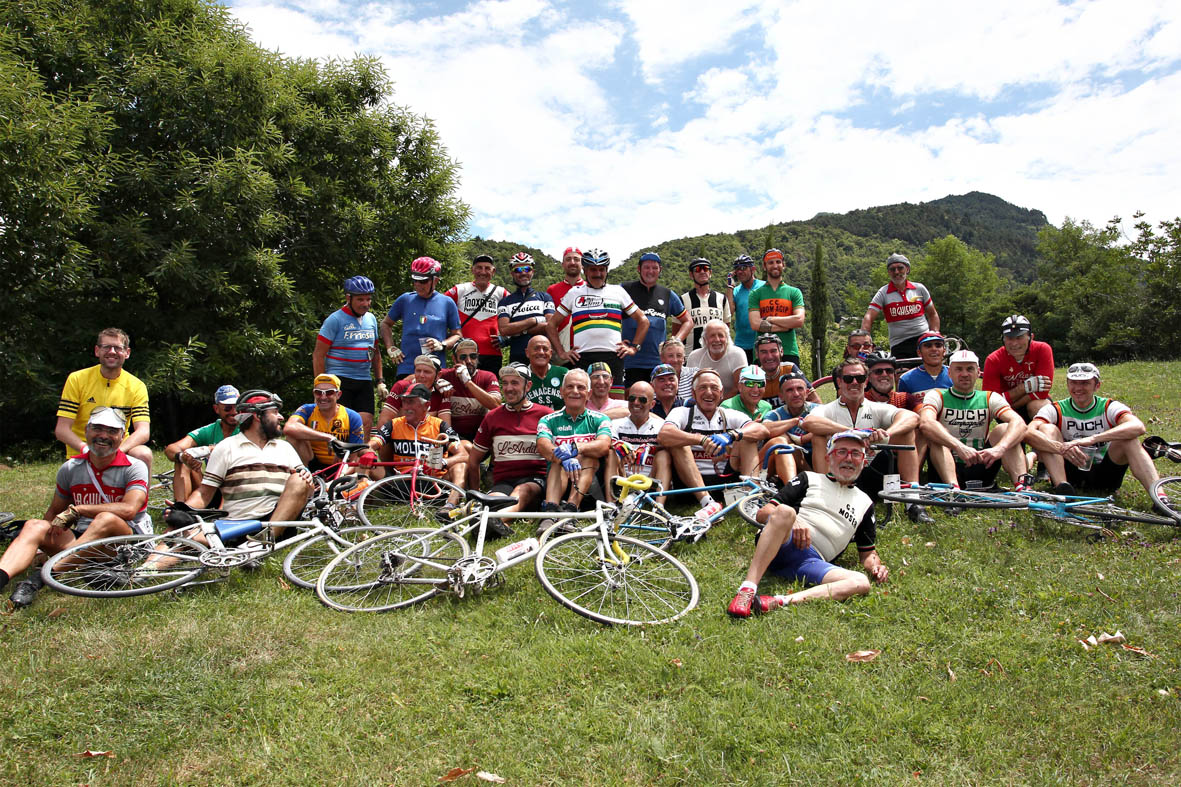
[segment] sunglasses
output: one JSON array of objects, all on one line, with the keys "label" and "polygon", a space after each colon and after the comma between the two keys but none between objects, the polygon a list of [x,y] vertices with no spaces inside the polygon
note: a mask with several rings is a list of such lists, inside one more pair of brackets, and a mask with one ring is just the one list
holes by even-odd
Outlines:
[{"label": "sunglasses", "polygon": [[889,368],[879,368],[870,371],[870,374],[875,375],[893,375],[893,369]]},{"label": "sunglasses", "polygon": [[741,382],[745,387],[752,388],[761,388],[765,387],[765,383],[755,380],[747,380]]},{"label": "sunglasses", "polygon": [[644,396],[629,395],[627,399],[629,403],[635,403],[646,404],[650,401],[648,397]]},{"label": "sunglasses", "polygon": [[331,397],[336,395],[340,393],[339,389],[314,389],[313,392],[314,396],[319,397]]},{"label": "sunglasses", "polygon": [[898,265],[888,268],[888,273],[896,273],[901,272],[907,270],[905,266]]},{"label": "sunglasses", "polygon": [[866,451],[859,449],[835,448],[829,453],[838,458],[845,458],[847,457],[859,460],[863,460],[866,456]]},{"label": "sunglasses", "polygon": [[479,356],[478,353],[463,353],[456,356],[458,360],[462,361],[470,359],[474,359],[478,360]]},{"label": "sunglasses", "polygon": [[512,273],[517,274],[522,274],[528,272],[533,272],[533,266],[517,266],[512,268]]},{"label": "sunglasses", "polygon": [[864,383],[869,379],[867,374],[854,375],[850,374],[841,375],[841,379],[845,384]]}]

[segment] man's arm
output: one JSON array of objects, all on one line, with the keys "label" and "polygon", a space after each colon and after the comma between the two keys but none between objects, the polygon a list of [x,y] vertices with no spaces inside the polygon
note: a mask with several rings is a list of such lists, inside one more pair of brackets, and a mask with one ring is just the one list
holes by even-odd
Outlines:
[{"label": "man's arm", "polygon": [[606,455],[610,449],[611,439],[608,435],[599,435],[593,440],[574,443],[577,449],[578,455],[590,458],[600,458]]},{"label": "man's arm", "polygon": [[164,450],[169,461],[178,462],[179,454],[195,445],[195,440],[187,434],[179,440],[166,446]]},{"label": "man's arm", "polygon": [[779,437],[784,435],[797,426],[799,422],[799,418],[789,418],[783,420],[769,421],[763,420],[762,424],[767,431],[769,438]]},{"label": "man's arm", "polygon": [[293,417],[288,419],[283,428],[285,436],[305,441],[328,442],[333,439],[334,435],[311,428],[301,421],[297,420]]},{"label": "man's arm", "polygon": [[125,492],[124,498],[120,501],[116,502],[87,505],[74,505],[75,510],[83,517],[93,518],[104,512],[111,513],[125,520],[133,520],[145,503],[147,494],[146,490],[138,486]]},{"label": "man's arm", "polygon": [[896,437],[913,433],[918,426],[919,420],[917,414],[905,409],[899,408],[895,414],[890,427],[885,430],[886,434],[891,440]]},{"label": "man's arm", "polygon": [[218,489],[202,482],[189,496],[185,503],[192,508],[203,509],[208,508]]},{"label": "man's arm", "polygon": [[468,452],[466,476],[466,484],[468,489],[476,490],[480,489],[481,481],[481,465],[488,453],[487,451],[472,443],[472,448]]},{"label": "man's arm", "polygon": [[486,391],[469,378],[467,382],[462,384],[466,391],[476,398],[485,409],[491,410],[497,407],[501,404],[501,399],[499,393],[493,393]]},{"label": "man's arm", "polygon": [[321,335],[316,339],[312,357],[313,367],[313,376],[319,376],[325,372],[326,364],[326,359],[331,342]]},{"label": "man's arm", "polygon": [[924,402],[919,411],[919,432],[932,443],[949,449],[956,454],[967,464],[973,464],[977,453],[976,451],[952,436],[938,419],[939,414],[937,406]]},{"label": "man's arm", "polygon": [[682,341],[688,336],[692,326],[687,310],[683,310],[680,315],[673,316],[673,319],[677,320],[679,325],[674,337]]},{"label": "man's arm", "polygon": [[858,554],[861,564],[872,579],[879,583],[883,583],[887,580],[889,572],[887,567],[882,562],[875,549],[872,549]]},{"label": "man's arm", "polygon": [[782,332],[801,327],[805,321],[805,307],[801,306],[796,308],[791,316],[781,316],[764,318],[760,323],[757,329],[762,332]]},{"label": "man's arm", "polygon": [[874,322],[881,312],[871,306],[863,317],[860,328],[865,331],[871,331]]},{"label": "man's arm", "polygon": [[388,315],[384,317],[379,325],[379,330],[383,344],[385,345],[387,352],[399,349],[399,345],[395,343],[393,338],[392,327],[395,323]]},{"label": "man's arm", "polygon": [[753,308],[748,311],[748,322],[750,327],[756,334],[760,332],[759,327],[762,320],[761,314],[757,308]]},{"label": "man's arm", "polygon": [[554,444],[551,439],[545,436],[539,436],[537,440],[537,445],[538,453],[549,462],[553,462],[557,461],[554,456]]},{"label": "man's arm", "polygon": [[58,415],[54,433],[55,438],[69,447],[80,453],[85,446],[84,440],[74,433],[71,427],[74,419],[61,416]]},{"label": "man's arm", "polygon": [[147,443],[150,437],[150,422],[146,419],[141,419],[134,423],[131,431],[124,439],[119,447],[125,454],[130,449]]},{"label": "man's arm", "polygon": [[932,331],[940,331],[940,317],[932,301],[926,308],[928,323]]},{"label": "man's arm", "polygon": [[1081,438],[1067,442],[1065,447],[1080,446],[1094,446],[1112,441],[1138,438],[1146,432],[1146,428],[1141,420],[1129,411],[1124,413],[1119,419],[1117,425],[1103,432],[1085,438]]},{"label": "man's arm", "polygon": [[639,308],[633,306],[634,311],[629,316],[635,320],[637,326],[635,334],[632,340],[632,345],[637,351],[642,344],[649,328],[650,322]]}]

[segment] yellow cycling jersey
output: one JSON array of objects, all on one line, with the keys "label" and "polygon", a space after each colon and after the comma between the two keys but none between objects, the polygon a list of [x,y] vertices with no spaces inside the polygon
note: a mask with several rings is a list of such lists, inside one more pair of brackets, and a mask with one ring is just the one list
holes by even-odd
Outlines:
[{"label": "yellow cycling jersey", "polygon": [[[344,442],[356,444],[364,442],[362,418],[358,412],[346,407],[338,406],[335,413],[330,417],[323,416],[315,404],[304,404],[291,415],[291,421],[301,423],[317,431],[329,434]],[[309,441],[309,445],[316,460],[326,465],[334,464],[339,461],[326,441]]]},{"label": "yellow cycling jersey", "polygon": [[[80,439],[85,440],[85,428],[94,407],[107,406],[120,410],[126,418],[129,430],[135,422],[149,420],[148,394],[145,384],[135,376],[123,370],[114,380],[102,377],[100,364],[71,373],[68,377],[59,400],[57,416],[72,419],[71,429]],[[77,451],[67,447],[67,455],[74,455]]]}]

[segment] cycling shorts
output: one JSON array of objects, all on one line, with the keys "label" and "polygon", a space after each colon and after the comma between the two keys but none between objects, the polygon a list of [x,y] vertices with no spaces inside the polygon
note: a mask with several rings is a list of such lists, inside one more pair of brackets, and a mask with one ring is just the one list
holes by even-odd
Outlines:
[{"label": "cycling shorts", "polygon": [[1119,489],[1122,484],[1128,465],[1122,465],[1113,461],[1109,455],[1105,455],[1102,460],[1088,471],[1082,470],[1066,460],[1065,465],[1067,481],[1079,491],[1084,491],[1109,494]]},{"label": "cycling shorts", "polygon": [[375,411],[374,403],[375,397],[375,390],[373,381],[341,377],[341,393],[338,399],[338,405],[352,409],[360,413],[366,413],[373,415]]},{"label": "cycling shorts", "polygon": [[790,581],[801,581],[809,586],[822,584],[825,576],[838,567],[824,560],[814,547],[803,549],[796,548],[789,538],[780,548],[768,567],[767,572]]}]

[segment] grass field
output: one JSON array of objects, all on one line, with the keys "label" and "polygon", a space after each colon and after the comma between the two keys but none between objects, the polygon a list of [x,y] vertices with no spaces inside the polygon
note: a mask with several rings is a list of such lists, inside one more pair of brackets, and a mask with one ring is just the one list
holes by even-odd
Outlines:
[{"label": "grass field", "polygon": [[[897,517],[879,530],[879,551],[891,570],[891,582],[845,604],[815,603],[738,623],[723,614],[753,552],[753,533],[735,516],[697,545],[673,547],[702,584],[702,605],[678,624],[644,630],[606,629],[567,612],[542,591],[527,563],[508,573],[506,585],[476,598],[441,599],[388,615],[348,616],[323,608],[310,593],[286,588],[278,564],[183,594],[98,602],[42,591],[32,608],[0,618],[0,782],[11,784],[433,784],[454,767],[492,772],[511,784],[1048,783],[1177,783],[1181,773],[1181,531],[1149,527],[1105,541],[1091,542],[1084,531],[1034,520],[1025,513],[966,513],[953,519],[936,512],[936,525],[921,528]],[[1104,391],[1132,405],[1152,433],[1181,440],[1181,363],[1131,364],[1106,369]],[[0,508],[39,517],[48,500],[55,464],[43,463],[0,470]],[[1086,651],[1078,640],[1119,630],[1148,656],[1108,644]],[[1147,508],[1147,496],[1129,476],[1118,498],[1124,505]],[[864,648],[882,651],[871,663],[849,663],[845,655]],[[110,751],[112,756],[79,758],[85,750]],[[474,771],[456,783],[481,785]],[[1162,474],[1181,470],[1161,459]]]}]

